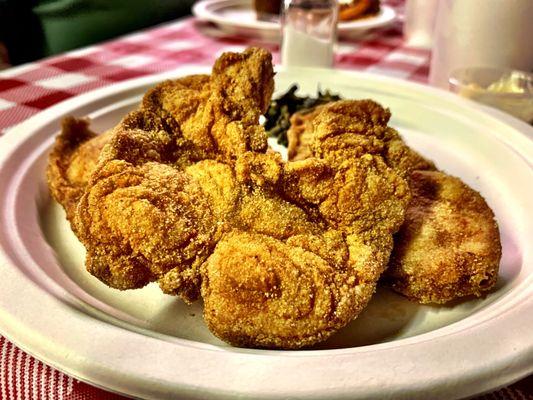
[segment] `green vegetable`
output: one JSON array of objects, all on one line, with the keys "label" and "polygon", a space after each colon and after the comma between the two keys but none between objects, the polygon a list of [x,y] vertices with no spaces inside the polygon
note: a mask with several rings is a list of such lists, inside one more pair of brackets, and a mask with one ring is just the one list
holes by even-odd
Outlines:
[{"label": "green vegetable", "polygon": [[311,112],[314,107],[342,99],[339,95],[333,94],[328,90],[321,92],[320,87],[317,91],[317,97],[303,96],[299,96],[295,94],[299,87],[294,83],[284,94],[272,100],[268,110],[265,115],[266,121],[264,125],[267,132],[268,136],[277,138],[278,143],[284,146],[288,146],[287,132],[290,127],[290,117],[296,112],[306,113]]}]

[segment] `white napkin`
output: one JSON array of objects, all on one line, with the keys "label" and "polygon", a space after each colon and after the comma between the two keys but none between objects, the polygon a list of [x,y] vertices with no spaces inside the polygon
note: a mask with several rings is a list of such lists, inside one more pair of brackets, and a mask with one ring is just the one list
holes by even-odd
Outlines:
[{"label": "white napkin", "polygon": [[533,0],[439,0],[435,30],[429,81],[433,85],[448,89],[448,79],[451,72],[457,68],[472,66],[482,66],[505,67],[529,71],[533,69]]}]

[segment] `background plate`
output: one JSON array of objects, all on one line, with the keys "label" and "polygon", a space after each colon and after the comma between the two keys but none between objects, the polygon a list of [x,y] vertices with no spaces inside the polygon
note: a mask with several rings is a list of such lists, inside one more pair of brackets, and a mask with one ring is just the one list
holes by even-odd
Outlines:
[{"label": "background plate", "polygon": [[[222,29],[231,34],[239,34],[259,36],[268,39],[277,39],[280,35],[280,24],[275,21],[262,21],[257,19],[252,0],[204,0],[196,3],[193,7],[193,14],[199,19],[217,24]],[[379,14],[370,17],[352,21],[338,23],[338,32],[340,36],[348,37],[360,34],[368,30],[385,26],[393,22],[396,17],[396,13],[394,9],[388,6],[383,5]]]},{"label": "background plate", "polygon": [[442,307],[418,306],[382,288],[359,318],[317,349],[300,351],[269,351],[233,348],[213,337],[201,319],[201,303],[188,308],[178,299],[163,295],[154,284],[137,291],[121,292],[108,288],[83,270],[83,248],[76,240],[64,218],[64,213],[50,198],[45,180],[46,157],[64,115],[91,116],[96,131],[103,131],[117,123],[126,112],[135,107],[145,90],[163,79],[206,71],[198,68],[184,68],[169,74],[138,79],[85,94],[50,108],[10,131],[0,142],[0,272],[4,280],[0,297],[0,331],[16,344],[43,361],[78,378],[107,389],[145,398],[201,398],[206,396],[264,398],[297,397],[423,399],[430,393],[432,399],[460,398],[501,386],[533,372],[533,345],[532,250],[533,224],[531,214],[533,173],[530,163],[533,158],[531,127],[495,111],[483,112],[473,103],[432,88],[379,76],[351,72],[299,68],[278,72],[275,85],[281,92],[297,81],[304,92],[314,93],[318,84],[350,98],[372,98],[391,108],[393,123],[410,145],[435,161],[440,168],[459,177],[482,193],[496,214],[502,236],[503,252],[498,288],[485,298]]}]

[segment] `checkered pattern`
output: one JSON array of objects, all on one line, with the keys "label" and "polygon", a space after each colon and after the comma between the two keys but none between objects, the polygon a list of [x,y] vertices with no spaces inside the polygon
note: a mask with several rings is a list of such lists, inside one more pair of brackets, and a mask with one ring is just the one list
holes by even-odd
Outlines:
[{"label": "checkered pattern", "polygon": [[[279,48],[275,45],[262,43],[249,39],[228,36],[221,33],[213,26],[188,18],[188,19],[154,28],[95,46],[85,48],[62,55],[0,72],[0,135],[10,128],[37,113],[59,102],[88,91],[124,80],[171,70],[184,65],[210,65],[224,51],[241,51],[250,45],[261,45],[273,52],[274,62],[279,62]],[[123,397],[100,390],[61,373],[33,358],[0,336],[0,399],[48,399],[52,400],[111,399],[123,399]],[[362,39],[340,42],[336,56],[336,67],[345,69],[362,70],[422,82],[427,81],[429,56],[427,51],[404,47],[401,33],[401,22],[386,29],[376,31]],[[482,398],[511,399],[531,399],[530,390],[520,387],[512,389],[508,388]],[[401,15],[403,0],[389,0],[388,3],[396,7]]]},{"label": "checkered pattern", "polygon": [[[57,103],[82,93],[120,81],[170,70],[189,64],[211,64],[221,50],[229,46],[245,48],[248,42],[241,39],[223,38],[212,38],[205,36],[197,29],[195,20],[190,19],[183,21],[158,27],[148,31],[139,33],[99,45],[86,48],[55,57],[0,72],[0,134],[31,116]],[[275,47],[269,46],[271,51],[276,51]]]},{"label": "checkered pattern", "polygon": [[[171,70],[184,65],[210,65],[224,51],[240,51],[251,45],[261,45],[269,49],[274,55],[274,62],[279,62],[279,49],[277,45],[259,42],[255,40],[224,35],[213,26],[190,19],[165,25],[105,43],[0,72],[0,134],[31,116],[59,102],[88,91],[124,80]],[[337,68],[364,70],[422,82],[426,81],[429,55],[427,51],[404,47],[401,33],[401,24],[397,23],[388,29],[377,31],[363,39],[340,42],[336,59]]]}]

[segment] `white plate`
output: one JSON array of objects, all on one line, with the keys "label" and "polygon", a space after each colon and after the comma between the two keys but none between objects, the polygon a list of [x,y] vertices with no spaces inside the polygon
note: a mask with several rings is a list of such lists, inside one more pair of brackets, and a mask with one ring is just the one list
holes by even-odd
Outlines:
[{"label": "white plate", "polygon": [[[189,398],[241,396],[247,398],[365,398],[426,399],[450,399],[463,397],[504,385],[533,372],[533,332],[532,182],[532,128],[499,112],[484,113],[473,103],[442,91],[389,78],[359,73],[327,70],[295,69],[276,74],[277,87],[281,90],[298,81],[304,92],[314,92],[318,83],[349,98],[372,97],[393,110],[392,124],[404,135],[408,143],[436,161],[440,168],[460,177],[483,194],[495,212],[501,230],[503,253],[498,288],[485,298],[443,307],[418,306],[386,290],[380,290],[362,316],[318,349],[301,351],[264,351],[229,347],[210,334],[202,320],[200,303],[188,308],[180,300],[162,294],[154,284],[138,291],[121,292],[108,288],[83,270],[83,248],[74,237],[59,206],[50,199],[44,176],[47,154],[64,115],[91,116],[94,129],[102,131],[118,122],[138,101],[147,88],[163,79],[162,75],[130,81],[82,95],[51,108],[24,122],[0,140],[0,332],[41,360],[80,379],[111,390],[145,398],[172,398],[178,395]],[[173,77],[200,72],[195,67],[172,72]]]},{"label": "white plate", "polygon": [[[196,3],[193,7],[193,14],[199,19],[215,23],[222,29],[231,34],[236,34],[253,35],[271,39],[279,37],[280,26],[278,22],[261,21],[257,19],[252,0],[203,0]],[[396,17],[396,13],[394,9],[388,6],[383,5],[379,14],[367,18],[346,22],[339,22],[338,27],[338,32],[340,36],[351,36],[372,29],[386,26],[394,21]]]}]

